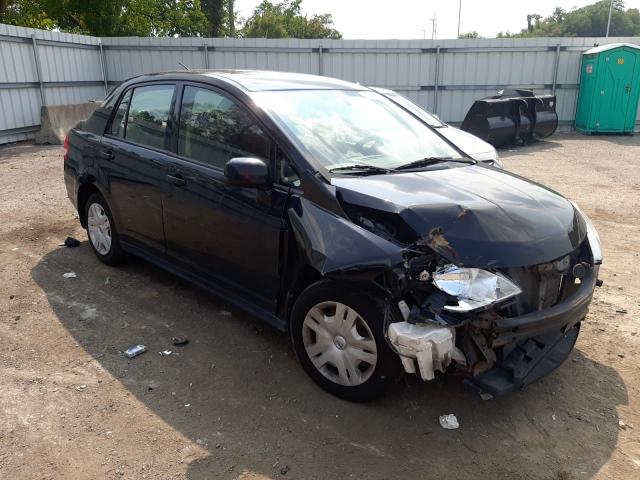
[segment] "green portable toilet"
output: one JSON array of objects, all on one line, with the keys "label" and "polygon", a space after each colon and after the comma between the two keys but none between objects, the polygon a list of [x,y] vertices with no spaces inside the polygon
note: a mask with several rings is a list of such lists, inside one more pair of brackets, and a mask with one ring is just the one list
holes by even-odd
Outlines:
[{"label": "green portable toilet", "polygon": [[591,48],[582,55],[581,76],[575,123],[575,129],[586,133],[601,132],[633,133],[636,119],[640,89],[640,46],[626,43],[615,43]]}]

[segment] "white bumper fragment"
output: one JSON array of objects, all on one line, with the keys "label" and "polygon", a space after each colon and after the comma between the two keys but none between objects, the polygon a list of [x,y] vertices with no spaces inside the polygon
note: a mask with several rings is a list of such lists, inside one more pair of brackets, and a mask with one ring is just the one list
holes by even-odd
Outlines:
[{"label": "white bumper fragment", "polygon": [[388,338],[399,354],[404,368],[407,373],[419,374],[424,381],[434,379],[436,369],[443,373],[452,360],[465,364],[466,360],[463,353],[455,346],[455,332],[453,328],[424,324],[413,324],[406,322],[391,323],[388,329]]}]

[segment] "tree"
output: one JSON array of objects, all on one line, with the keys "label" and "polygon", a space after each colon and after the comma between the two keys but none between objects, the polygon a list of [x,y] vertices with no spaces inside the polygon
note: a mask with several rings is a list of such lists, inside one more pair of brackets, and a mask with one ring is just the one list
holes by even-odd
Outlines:
[{"label": "tree", "polygon": [[342,37],[341,33],[334,28],[332,16],[328,14],[313,15],[309,18],[301,13],[301,0],[285,0],[280,3],[274,4],[267,0],[257,6],[252,15],[245,22],[241,32],[242,36],[246,38],[325,38],[338,39]]},{"label": "tree", "polygon": [[5,6],[0,2],[0,22],[17,25],[49,29],[59,29],[66,32],[87,34],[97,36],[198,36],[205,33],[207,20],[201,9],[200,0],[0,0]]},{"label": "tree", "polygon": [[[610,4],[610,0],[601,0],[589,6],[566,11],[558,6],[551,15],[539,21],[539,15],[530,15],[528,19],[528,29],[524,29],[519,33],[499,32],[497,37],[533,37],[556,36],[583,37],[605,36]],[[640,11],[636,9],[625,9],[624,0],[613,0],[613,7],[610,30],[610,36],[634,36],[640,34]],[[536,23],[531,25],[531,18],[536,18]]]},{"label": "tree", "polygon": [[48,17],[44,11],[40,2],[36,0],[0,0],[0,23],[23,26],[32,28],[49,29],[55,28],[55,21]]},{"label": "tree", "polygon": [[473,32],[468,32],[460,34],[458,36],[459,39],[473,39],[482,38],[478,33],[477,31],[471,31]]},{"label": "tree", "polygon": [[217,37],[224,36],[226,29],[226,17],[225,0],[201,0],[202,10],[207,19],[207,24],[206,35],[210,37]]}]

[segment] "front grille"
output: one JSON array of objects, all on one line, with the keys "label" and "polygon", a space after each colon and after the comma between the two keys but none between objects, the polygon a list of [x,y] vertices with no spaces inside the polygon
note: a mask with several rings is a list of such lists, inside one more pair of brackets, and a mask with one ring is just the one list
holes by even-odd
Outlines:
[{"label": "front grille", "polygon": [[506,317],[513,317],[518,316],[552,307],[572,293],[578,286],[572,272],[575,264],[585,260],[583,253],[585,245],[581,245],[578,249],[564,257],[548,263],[533,266],[504,269],[501,272],[515,282],[522,289],[522,294],[518,295],[513,303],[504,308],[499,314]]}]

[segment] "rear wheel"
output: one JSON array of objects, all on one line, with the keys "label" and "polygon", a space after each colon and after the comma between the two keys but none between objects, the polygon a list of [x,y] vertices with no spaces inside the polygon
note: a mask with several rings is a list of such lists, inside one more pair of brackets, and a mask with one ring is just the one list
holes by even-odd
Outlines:
[{"label": "rear wheel", "polygon": [[117,265],[122,263],[126,257],[120,246],[118,233],[115,227],[112,214],[106,201],[103,196],[98,193],[93,193],[87,200],[85,206],[85,210],[87,222],[87,232],[91,247],[98,259],[108,265]]},{"label": "rear wheel", "polygon": [[322,388],[339,397],[354,401],[364,401],[379,397],[400,374],[399,358],[389,347],[384,336],[384,306],[380,301],[361,291],[353,291],[351,287],[325,280],[311,285],[300,295],[293,308],[291,322],[291,333],[294,347],[304,369]]}]

